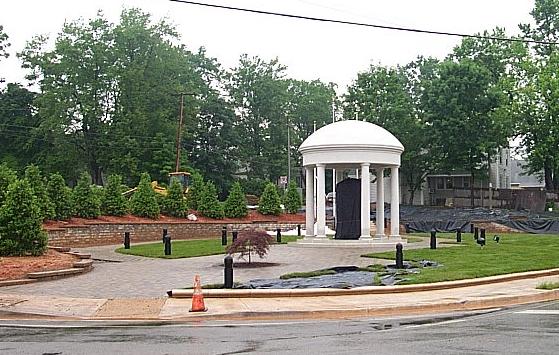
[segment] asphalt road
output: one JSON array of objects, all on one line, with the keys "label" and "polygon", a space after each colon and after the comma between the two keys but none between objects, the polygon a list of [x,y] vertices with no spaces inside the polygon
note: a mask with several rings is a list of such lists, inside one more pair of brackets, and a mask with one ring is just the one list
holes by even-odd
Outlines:
[{"label": "asphalt road", "polygon": [[443,315],[409,318],[368,319],[329,321],[236,323],[224,322],[215,322],[191,324],[123,324],[86,322],[76,323],[46,322],[5,322],[0,327],[0,354],[194,354],[243,354],[247,353],[300,354],[476,354],[486,353],[507,354],[559,354],[559,302],[538,304],[484,313]]}]

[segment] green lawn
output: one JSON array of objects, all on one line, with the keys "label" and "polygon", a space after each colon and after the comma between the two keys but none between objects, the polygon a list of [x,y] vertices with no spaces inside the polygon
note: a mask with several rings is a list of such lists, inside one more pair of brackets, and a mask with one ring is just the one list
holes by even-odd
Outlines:
[{"label": "green lawn", "polygon": [[[500,243],[494,243],[492,233],[486,236],[487,244],[484,248],[480,248],[473,239],[472,233],[464,233],[462,237],[462,244],[450,247],[441,247],[435,250],[426,249],[404,250],[404,259],[408,261],[433,260],[443,265],[442,267],[422,269],[419,274],[406,276],[410,279],[403,284],[424,283],[475,278],[520,272],[555,268],[559,268],[559,236],[551,235],[507,234],[499,234],[501,238]],[[394,252],[385,252],[363,255],[367,257],[389,259],[394,259]],[[443,239],[456,238],[454,233],[439,233],[438,237]]]},{"label": "green lawn", "polygon": [[[225,248],[227,247],[221,245],[221,238],[217,239],[191,240],[182,240],[172,241],[172,255],[166,256],[164,254],[164,244],[161,242],[147,244],[131,245],[131,249],[125,249],[122,247],[115,250],[119,253],[155,258],[165,258],[169,259],[184,258],[203,256],[225,254]],[[298,237],[292,236],[282,236],[282,244],[296,241]],[[229,243],[231,243],[231,237],[229,237]]]}]

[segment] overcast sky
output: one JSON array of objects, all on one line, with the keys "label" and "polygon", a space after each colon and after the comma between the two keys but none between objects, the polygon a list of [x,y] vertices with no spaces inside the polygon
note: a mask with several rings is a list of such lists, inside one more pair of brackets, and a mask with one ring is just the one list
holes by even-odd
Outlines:
[{"label": "overcast sky", "polygon": [[[277,57],[288,69],[289,76],[297,79],[330,81],[339,84],[341,93],[360,71],[364,71],[371,63],[387,65],[406,64],[419,55],[443,58],[461,39],[450,37],[408,33],[335,24],[330,24],[205,8],[162,0],[91,0],[87,1],[67,0],[18,0],[1,2],[0,21],[9,37],[11,58],[0,62],[0,76],[10,81],[23,81],[24,73],[15,55],[34,34],[48,34],[55,37],[65,21],[93,17],[100,8],[111,21],[117,21],[122,7],[138,7],[153,14],[155,18],[167,17],[176,25],[184,43],[193,50],[203,45],[210,56],[215,57],[226,67],[235,66],[240,55],[246,53],[269,59]],[[498,26],[506,28],[509,34],[517,34],[517,24],[530,21],[530,13],[534,0],[301,0],[207,0],[211,3],[319,17],[323,17],[378,24],[411,27],[448,32],[475,33]]]}]

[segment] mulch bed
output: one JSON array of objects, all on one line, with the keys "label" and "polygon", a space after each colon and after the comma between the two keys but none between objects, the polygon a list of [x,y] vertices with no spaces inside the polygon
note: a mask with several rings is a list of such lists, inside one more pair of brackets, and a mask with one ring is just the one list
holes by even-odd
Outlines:
[{"label": "mulch bed", "polygon": [[260,268],[267,267],[277,266],[281,265],[279,263],[265,262],[251,262],[251,263],[240,261],[235,261],[234,264],[234,268],[240,268],[244,269],[255,268]]},{"label": "mulch bed", "polygon": [[263,215],[256,211],[250,211],[247,217],[235,219],[230,218],[218,219],[214,219],[197,215],[197,211],[192,213],[197,216],[197,221],[191,221],[185,218],[179,218],[161,215],[158,219],[151,219],[128,215],[120,217],[112,216],[101,216],[95,219],[73,218],[66,221],[48,221],[43,224],[43,228],[47,230],[67,227],[72,226],[81,226],[93,224],[142,224],[165,223],[171,224],[176,223],[224,223],[228,224],[262,222],[287,223],[296,223],[305,224],[305,214],[284,214],[277,216]]},{"label": "mulch bed", "polygon": [[72,255],[62,253],[49,249],[44,255],[40,256],[5,257],[0,257],[0,281],[13,280],[26,278],[26,274],[34,272],[58,270],[72,268],[74,263],[78,258]]}]

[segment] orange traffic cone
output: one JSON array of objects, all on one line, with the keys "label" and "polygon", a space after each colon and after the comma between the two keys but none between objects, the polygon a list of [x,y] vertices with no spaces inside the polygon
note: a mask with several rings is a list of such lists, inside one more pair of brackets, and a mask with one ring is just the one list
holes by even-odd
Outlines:
[{"label": "orange traffic cone", "polygon": [[207,311],[207,309],[204,304],[204,301],[202,292],[201,288],[200,277],[199,275],[195,275],[194,282],[194,288],[192,300],[192,308],[188,311],[193,312],[203,312]]}]

